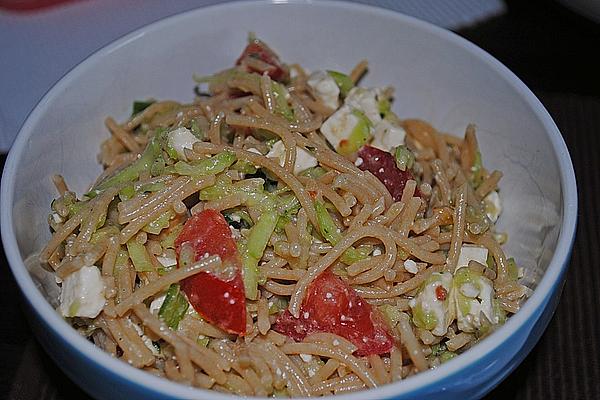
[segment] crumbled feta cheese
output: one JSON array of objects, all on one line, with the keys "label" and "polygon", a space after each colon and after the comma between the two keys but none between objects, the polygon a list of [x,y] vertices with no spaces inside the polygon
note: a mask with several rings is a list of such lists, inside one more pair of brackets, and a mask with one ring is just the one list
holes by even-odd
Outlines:
[{"label": "crumbled feta cheese", "polygon": [[313,95],[328,107],[334,110],[338,108],[339,104],[338,98],[339,100],[340,89],[331,75],[324,71],[316,71],[308,77],[307,84],[310,88]]},{"label": "crumbled feta cheese", "polygon": [[492,222],[496,222],[498,218],[502,211],[501,201],[499,195],[497,191],[492,191],[483,199],[485,207],[485,211],[487,216]]},{"label": "crumbled feta cheese", "polygon": [[382,254],[382,250],[378,247],[377,247],[373,250],[372,255],[374,256],[378,256]]},{"label": "crumbled feta cheese", "polygon": [[494,289],[491,281],[484,276],[474,273],[467,269],[463,269],[456,274],[455,279],[459,285],[459,290],[455,292],[454,298],[456,303],[456,316],[458,328],[465,332],[472,332],[480,328],[483,322],[482,313],[491,324],[498,324],[500,319],[498,313],[494,307]]},{"label": "crumbled feta cheese", "polygon": [[180,127],[168,133],[168,143],[177,153],[178,157],[182,160],[187,160],[184,150],[185,148],[192,149],[194,143],[200,141],[190,130],[184,127]]},{"label": "crumbled feta cheese", "polygon": [[417,265],[415,261],[410,259],[406,259],[403,264],[406,271],[410,273],[414,274],[418,273],[418,269]]},{"label": "crumbled feta cheese", "polygon": [[229,226],[232,236],[233,239],[237,240],[241,238],[242,236],[240,230],[232,226]]},{"label": "crumbled feta cheese", "polygon": [[150,340],[145,334],[144,336],[144,332],[140,326],[132,322],[131,321],[130,319],[126,319],[126,321],[136,332],[141,339],[145,346],[151,351],[154,356],[160,356],[160,353],[157,348],[153,345],[152,340]]},{"label": "crumbled feta cheese", "polygon": [[479,293],[479,288],[473,284],[471,283],[465,283],[461,285],[459,289],[462,294],[467,297],[472,297],[470,298],[476,297]]},{"label": "crumbled feta cheese", "polygon": [[382,119],[379,110],[378,97],[382,91],[377,88],[369,88],[353,87],[348,94],[345,100],[345,104],[353,108],[360,110],[374,125],[378,124]]},{"label": "crumbled feta cheese", "polygon": [[299,355],[302,360],[307,363],[311,361],[312,359],[312,355],[308,354],[306,354],[300,353]]},{"label": "crumbled feta cheese", "polygon": [[251,148],[247,148],[246,151],[261,155],[263,154],[257,149],[256,148],[250,147]]},{"label": "crumbled feta cheese", "polygon": [[391,152],[392,149],[396,147],[404,144],[404,140],[407,132],[401,127],[395,125],[386,120],[381,120],[375,127],[373,133],[374,138],[370,145],[381,150]]},{"label": "crumbled feta cheese", "polygon": [[[295,165],[294,166],[294,173],[297,174],[309,168],[317,166],[318,162],[316,158],[312,156],[309,152],[297,146]],[[285,161],[285,146],[281,140],[276,142],[266,156],[270,158],[274,158],[278,160],[280,165],[284,167]]]},{"label": "crumbled feta cheese", "polygon": [[321,132],[329,142],[336,149],[338,149],[341,141],[349,139],[355,127],[359,124],[360,120],[359,117],[352,113],[352,107],[345,105],[341,107],[326,120],[325,121],[320,128]]},{"label": "crumbled feta cheese", "polygon": [[94,318],[103,310],[105,303],[105,285],[99,269],[95,266],[85,266],[80,269],[72,273],[63,280],[60,298],[60,311],[63,316],[68,317],[83,317]]},{"label": "crumbled feta cheese", "polygon": [[[409,302],[413,312],[413,320],[417,326],[429,330],[436,336],[442,336],[446,334],[448,327],[454,319],[454,306],[450,300],[450,292],[452,288],[452,274],[445,272],[443,273],[433,273],[425,283],[423,287],[413,302]],[[443,300],[438,299],[438,289],[441,285],[446,294]]]},{"label": "crumbled feta cheese", "polygon": [[58,224],[63,222],[63,218],[57,213],[55,212],[51,214],[51,216],[53,220],[53,222]]},{"label": "crumbled feta cheese", "polygon": [[177,265],[177,260],[174,258],[169,257],[157,256],[156,258],[163,267],[168,268]]},{"label": "crumbled feta cheese", "polygon": [[363,164],[364,160],[360,157],[357,157],[357,158],[354,163],[355,165],[355,166],[359,167]]},{"label": "crumbled feta cheese", "polygon": [[488,249],[484,247],[480,246],[472,245],[463,245],[461,248],[459,258],[457,262],[456,270],[463,267],[467,267],[470,261],[472,260],[484,265],[485,266],[487,261],[488,253]]},{"label": "crumbled feta cheese", "polygon": [[166,297],[166,293],[163,293],[163,294],[156,297],[154,299],[151,303],[149,307],[149,309],[151,313],[157,315],[164,302]]}]

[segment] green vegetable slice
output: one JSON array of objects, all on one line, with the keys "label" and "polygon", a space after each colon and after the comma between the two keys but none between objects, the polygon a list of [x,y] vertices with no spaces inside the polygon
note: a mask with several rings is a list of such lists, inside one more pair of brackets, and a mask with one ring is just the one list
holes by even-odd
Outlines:
[{"label": "green vegetable slice", "polygon": [[234,152],[225,151],[209,158],[198,161],[194,163],[188,163],[184,161],[180,161],[175,164],[175,172],[181,175],[192,176],[199,176],[214,175],[222,172],[233,164],[237,158]]},{"label": "green vegetable slice", "polygon": [[160,155],[161,149],[159,141],[153,138],[148,144],[146,148],[138,160],[118,172],[114,175],[102,181],[94,188],[85,195],[89,197],[94,197],[103,191],[114,186],[134,181],[139,177],[140,173],[150,168],[154,162],[156,158]]},{"label": "green vegetable slice", "polygon": [[346,97],[350,90],[354,87],[354,83],[349,76],[340,72],[335,71],[331,70],[326,71],[334,80],[336,84],[340,90],[340,94],[342,97]]},{"label": "green vegetable slice", "polygon": [[163,320],[171,329],[177,330],[179,323],[187,311],[189,304],[187,299],[180,290],[179,284],[172,284],[168,290],[164,301],[159,310],[159,318]]},{"label": "green vegetable slice", "polygon": [[170,221],[175,215],[175,211],[169,210],[149,223],[141,229],[145,231],[145,232],[156,235],[160,234],[161,231],[169,226]]},{"label": "green vegetable slice", "polygon": [[366,143],[370,136],[371,122],[362,112],[357,109],[352,109],[352,114],[359,119],[358,120],[350,135],[347,139],[340,141],[338,151],[340,154],[345,155],[358,151],[358,149]]},{"label": "green vegetable slice", "polygon": [[137,242],[134,238],[126,243],[128,253],[134,265],[135,270],[138,272],[147,272],[154,271],[154,267],[144,245]]},{"label": "green vegetable slice", "polygon": [[[328,211],[324,203],[319,200],[315,200],[314,204],[320,233],[324,238],[334,246],[341,240],[342,236],[337,226]],[[341,258],[341,261],[349,265],[366,258],[372,249],[364,247],[366,248],[357,249],[353,247],[349,247],[344,253]]]}]

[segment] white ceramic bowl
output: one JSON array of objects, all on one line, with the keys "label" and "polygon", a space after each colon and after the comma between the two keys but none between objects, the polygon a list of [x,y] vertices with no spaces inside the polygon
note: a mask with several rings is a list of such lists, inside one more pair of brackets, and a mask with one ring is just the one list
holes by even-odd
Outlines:
[{"label": "white ceramic bowl", "polygon": [[39,339],[58,365],[82,388],[98,398],[232,398],[218,393],[198,390],[153,377],[108,356],[81,337],[63,321],[43,296],[47,289],[28,273],[23,260],[41,248],[50,236],[46,221],[54,190],[49,178],[54,172],[64,175],[72,188],[81,193],[101,170],[95,159],[101,142],[108,136],[102,121],[108,115],[125,120],[133,99],[156,98],[192,101],[192,73],[207,74],[230,66],[241,51],[249,31],[254,31],[271,45],[287,62],[298,62],[309,69],[324,68],[346,71],[362,58],[370,60],[370,71],[363,85],[393,85],[397,88],[394,109],[400,116],[424,118],[442,130],[462,134],[467,123],[476,122],[485,165],[505,172],[501,187],[504,209],[501,226],[511,236],[506,250],[526,268],[526,281],[536,290],[518,314],[477,346],[437,369],[375,390],[340,397],[346,399],[389,398],[474,398],[482,396],[514,369],[539,339],[558,301],[574,234],[577,204],[575,179],[569,155],[559,131],[542,105],[515,75],[482,50],[446,30],[386,10],[345,3],[300,1],[282,5],[275,2],[235,2],[197,10],[172,17],[141,29],[104,48],[69,72],[42,100],[27,119],[7,159],[2,182],[2,237],[9,262],[26,301],[27,310]]}]

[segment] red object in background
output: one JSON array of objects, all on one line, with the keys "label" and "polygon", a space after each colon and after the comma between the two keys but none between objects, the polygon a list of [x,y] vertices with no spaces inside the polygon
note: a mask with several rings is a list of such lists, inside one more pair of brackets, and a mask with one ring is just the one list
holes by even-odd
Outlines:
[{"label": "red object in background", "polygon": [[224,217],[217,210],[207,209],[190,217],[186,222],[182,231],[175,241],[176,250],[179,263],[181,245],[190,244],[194,250],[194,257],[196,261],[207,255],[218,255],[222,262],[222,270],[233,267],[237,269],[233,277],[227,280],[221,279],[218,275],[208,271],[202,271],[191,277],[187,278],[181,282],[181,287],[193,307],[203,318],[230,333],[241,335],[246,334],[246,319],[245,292],[241,272],[241,260],[229,226]]},{"label": "red object in background", "polygon": [[310,286],[305,300],[302,305],[299,318],[295,318],[287,309],[278,318],[273,329],[290,337],[299,342],[312,333],[323,332],[333,333],[348,340],[357,346],[356,355],[361,356],[386,353],[390,351],[393,345],[393,340],[379,312],[363,299],[348,285],[340,278],[327,269]]},{"label": "red object in background", "polygon": [[0,0],[0,9],[4,9],[12,11],[22,12],[35,11],[58,5],[60,4],[75,1],[73,0]]}]

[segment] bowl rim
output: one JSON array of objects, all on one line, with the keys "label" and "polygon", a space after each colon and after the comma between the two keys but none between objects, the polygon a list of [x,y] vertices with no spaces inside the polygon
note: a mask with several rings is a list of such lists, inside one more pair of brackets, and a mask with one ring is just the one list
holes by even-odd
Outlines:
[{"label": "bowl rim", "polygon": [[197,14],[226,11],[233,8],[245,7],[249,8],[293,5],[329,9],[336,8],[367,14],[375,17],[396,19],[400,23],[413,26],[461,48],[483,61],[513,88],[534,111],[546,132],[559,164],[562,201],[562,220],[556,247],[547,269],[534,292],[518,313],[514,315],[490,337],[477,344],[478,351],[468,351],[436,369],[425,371],[405,380],[376,388],[344,395],[336,395],[336,398],[351,400],[389,397],[410,394],[444,380],[462,369],[497,350],[510,336],[537,318],[536,314],[559,283],[568,266],[570,251],[574,240],[577,217],[577,193],[575,176],[568,150],[558,128],[545,108],[526,85],[511,71],[488,53],[472,43],[450,31],[410,16],[395,11],[363,4],[328,0],[316,2],[309,0],[239,0],[192,9],[158,20],[135,30],[99,49],[75,66],[50,88],[30,113],[20,130],[6,160],[2,178],[0,198],[1,209],[0,213],[2,241],[9,265],[22,293],[43,322],[64,339],[65,343],[89,361],[93,362],[106,371],[127,379],[130,383],[169,397],[177,396],[187,398],[208,394],[217,399],[235,399],[239,396],[223,394],[214,391],[190,387],[148,374],[112,357],[83,338],[53,309],[35,285],[25,266],[20,254],[13,225],[12,207],[14,198],[15,176],[18,162],[36,125],[48,106],[62,89],[68,86],[72,77],[81,75],[98,60],[150,32],[162,30],[182,19],[191,18]]}]

